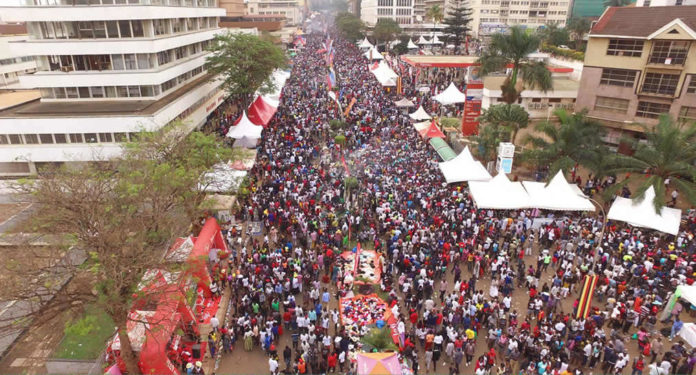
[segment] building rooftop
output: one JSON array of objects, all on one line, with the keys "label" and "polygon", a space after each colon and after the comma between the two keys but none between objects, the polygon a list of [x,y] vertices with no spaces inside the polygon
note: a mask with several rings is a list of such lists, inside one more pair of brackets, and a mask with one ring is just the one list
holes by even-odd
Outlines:
[{"label": "building rooftop", "polygon": [[[93,101],[67,101],[45,102],[34,100],[23,104],[17,103],[12,107],[0,107],[0,118],[24,118],[47,117],[77,117],[102,116],[133,116],[152,115],[168,104],[187,93],[196,86],[210,79],[212,75],[207,74],[186,84],[173,92],[158,100],[115,100]],[[38,95],[33,99],[38,99]]]},{"label": "building rooftop", "polygon": [[479,57],[475,56],[449,55],[434,55],[430,56],[422,55],[408,55],[402,56],[402,60],[416,67],[466,67],[474,65]]},{"label": "building rooftop", "polygon": [[[553,89],[548,92],[555,91],[577,91],[579,88],[579,82],[577,81],[565,78],[555,78],[552,80],[553,84]],[[489,76],[484,78],[484,88],[490,90],[500,90],[501,86],[507,77],[505,76]]]},{"label": "building rooftop", "polygon": [[651,35],[669,23],[677,19],[681,20],[685,25],[693,30],[696,30],[696,6],[657,6],[655,7],[609,7],[591,30],[590,36],[597,35],[606,35],[645,38]]},{"label": "building rooftop", "polygon": [[16,91],[0,91],[0,111],[23,104],[29,102],[34,101],[40,98],[40,92],[37,90],[18,90]]}]

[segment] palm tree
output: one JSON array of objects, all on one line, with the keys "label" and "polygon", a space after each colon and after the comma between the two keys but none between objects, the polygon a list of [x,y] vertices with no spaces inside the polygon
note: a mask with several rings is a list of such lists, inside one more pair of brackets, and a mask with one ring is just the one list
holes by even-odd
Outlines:
[{"label": "palm tree", "polygon": [[439,5],[433,5],[427,9],[425,14],[427,18],[431,19],[435,25],[436,25],[441,22],[444,18],[444,13],[442,9]]},{"label": "palm tree", "polygon": [[630,173],[627,178],[608,189],[607,194],[612,194],[627,184],[638,183],[638,188],[632,197],[642,199],[646,190],[651,186],[655,189],[656,196],[654,202],[655,208],[658,213],[665,204],[666,188],[665,180],[669,179],[670,184],[674,185],[677,190],[684,195],[691,204],[696,204],[696,167],[694,163],[696,159],[696,124],[691,123],[685,124],[678,123],[665,114],[660,117],[658,124],[652,129],[645,128],[646,143],[637,143],[633,156],[618,154],[614,156],[609,168],[610,173]]},{"label": "palm tree", "polygon": [[379,352],[386,351],[394,351],[399,349],[394,343],[391,334],[391,330],[387,327],[382,328],[372,328],[366,335],[361,338],[361,342],[366,346],[365,350],[370,351],[375,350]]},{"label": "palm tree", "polygon": [[558,125],[548,122],[543,122],[535,126],[535,130],[542,135],[529,135],[525,138],[524,143],[530,145],[531,149],[524,150],[522,156],[524,160],[528,160],[538,166],[549,166],[549,175],[554,176],[558,170],[568,171],[577,164],[589,166],[597,159],[598,154],[606,152],[601,139],[603,128],[601,124],[586,117],[585,112],[571,114],[559,108],[553,113],[558,117],[560,124]]},{"label": "palm tree", "polygon": [[487,162],[495,160],[497,155],[497,148],[500,142],[503,142],[507,134],[503,134],[504,130],[497,126],[490,124],[484,124],[479,129],[478,135],[474,136],[473,140],[477,143],[477,147],[473,149],[477,157],[486,165]]},{"label": "palm tree", "polygon": [[556,23],[552,23],[544,26],[544,28],[539,31],[539,36],[543,42],[550,45],[557,46],[567,44],[569,37],[569,33],[567,29],[559,27]]},{"label": "palm tree", "polygon": [[529,120],[529,113],[522,107],[516,104],[498,104],[486,109],[479,118],[479,121],[489,126],[495,126],[500,128],[508,135],[508,141],[515,143],[516,137],[519,130],[528,126]]},{"label": "palm tree", "polygon": [[523,84],[532,89],[537,88],[545,92],[552,88],[552,75],[543,61],[531,61],[527,56],[536,51],[540,45],[539,36],[528,34],[518,26],[513,26],[508,34],[499,33],[493,35],[489,47],[478,60],[480,67],[480,74],[484,76],[496,72],[503,71],[508,65],[512,65],[512,71],[501,87],[504,102],[511,104],[517,101],[521,92],[525,87],[518,85],[518,77],[521,73]]},{"label": "palm tree", "polygon": [[591,24],[590,20],[586,18],[574,17],[569,22],[567,28],[570,31],[571,37],[574,43],[574,49],[578,50],[581,45],[585,35],[589,32],[591,28]]}]

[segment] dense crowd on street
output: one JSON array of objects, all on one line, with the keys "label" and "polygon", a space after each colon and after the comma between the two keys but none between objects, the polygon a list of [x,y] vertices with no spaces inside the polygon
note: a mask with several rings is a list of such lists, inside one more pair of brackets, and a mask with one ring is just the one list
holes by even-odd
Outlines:
[{"label": "dense crowd on street", "polygon": [[[357,290],[353,276],[339,262],[341,252],[354,250],[356,239],[364,249],[374,249],[385,257],[379,290],[397,321],[399,352],[414,374],[432,372],[491,374],[567,374],[594,373],[667,375],[693,373],[696,353],[677,336],[685,320],[693,320],[690,304],[678,302],[663,322],[659,320],[668,295],[679,283],[693,283],[695,221],[688,220],[677,237],[610,222],[599,244],[603,221],[599,216],[529,210],[501,211],[477,210],[463,185],[446,185],[437,165],[438,156],[414,130],[408,117],[393,105],[399,97],[385,91],[371,75],[368,62],[356,46],[334,36],[337,95],[344,110],[354,97],[357,101],[345,118],[345,145],[337,145],[329,121],[342,117],[327,88],[327,66],[320,50],[327,41],[327,34],[313,34],[306,37],[306,46],[293,60],[292,74],[283,89],[280,107],[261,138],[256,164],[249,174],[251,193],[240,199],[243,220],[264,223],[261,237],[228,232],[233,254],[216,277],[222,289],[231,288],[233,317],[215,331],[223,350],[265,350],[270,373],[314,374],[355,372],[350,353],[360,347],[359,329],[343,324],[336,300]],[[583,277],[591,272],[600,276],[588,318],[577,318],[575,312]],[[357,177],[358,186],[346,192],[345,177]],[[221,112],[220,125],[227,127],[232,118]]]}]

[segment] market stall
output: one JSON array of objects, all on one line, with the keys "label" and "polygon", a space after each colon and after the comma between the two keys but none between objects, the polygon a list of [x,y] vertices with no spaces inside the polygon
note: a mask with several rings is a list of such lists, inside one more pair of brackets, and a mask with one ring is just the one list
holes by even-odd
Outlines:
[{"label": "market stall", "polygon": [[369,295],[359,295],[349,298],[341,298],[339,302],[342,324],[348,328],[350,333],[362,335],[367,332],[366,326],[376,323],[379,320],[384,320],[388,309],[388,304],[374,293]]},{"label": "market stall", "polygon": [[357,261],[356,272],[354,276],[356,285],[357,284],[365,283],[380,284],[381,281],[382,265],[383,260],[380,254],[373,250],[360,250],[357,254]]}]

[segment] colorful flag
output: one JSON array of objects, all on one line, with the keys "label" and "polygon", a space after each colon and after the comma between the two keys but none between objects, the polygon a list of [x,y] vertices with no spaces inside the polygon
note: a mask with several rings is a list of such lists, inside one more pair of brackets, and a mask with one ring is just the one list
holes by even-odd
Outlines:
[{"label": "colorful flag", "polygon": [[333,68],[330,68],[329,71],[328,76],[328,80],[329,90],[331,90],[336,84],[336,77]]},{"label": "colorful flag", "polygon": [[595,288],[599,277],[596,275],[587,275],[584,277],[583,288],[582,286],[580,297],[578,301],[576,319],[584,319],[588,317],[590,311],[591,303]]},{"label": "colorful flag", "polygon": [[344,113],[344,116],[347,116],[355,103],[356,103],[356,99],[357,98],[353,97],[346,109]]}]

